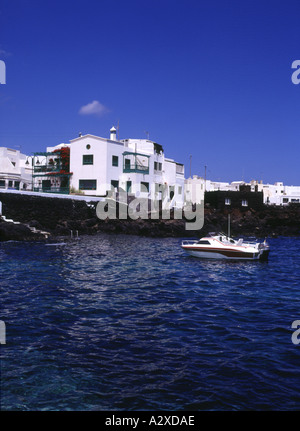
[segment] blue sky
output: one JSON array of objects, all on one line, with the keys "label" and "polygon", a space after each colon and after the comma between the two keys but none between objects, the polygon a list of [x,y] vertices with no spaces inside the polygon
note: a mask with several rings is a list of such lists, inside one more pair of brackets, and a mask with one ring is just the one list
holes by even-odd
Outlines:
[{"label": "blue sky", "polygon": [[75,1],[0,0],[0,58],[6,62],[7,84],[0,86],[0,146],[19,148],[27,154],[76,138],[79,132],[108,137],[110,127],[119,121],[119,138],[146,138],[148,132],[151,139],[163,145],[166,156],[185,164],[186,178],[190,171],[190,155],[192,155],[192,174],[203,175],[207,165],[207,178],[222,181],[261,179],[265,182],[283,181],[288,185],[299,185],[300,86],[292,83],[292,62],[300,58],[300,2],[292,0],[230,1],[176,0],[121,0]]}]

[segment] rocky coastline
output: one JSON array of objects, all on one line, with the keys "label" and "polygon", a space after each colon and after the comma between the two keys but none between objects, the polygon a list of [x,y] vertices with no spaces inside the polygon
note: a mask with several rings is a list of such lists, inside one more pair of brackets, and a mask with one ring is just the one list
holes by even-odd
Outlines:
[{"label": "rocky coastline", "polygon": [[101,220],[97,218],[95,204],[87,204],[83,201],[16,194],[1,193],[2,211],[6,218],[18,223],[11,222],[0,219],[0,241],[15,240],[23,240],[27,241],[42,240],[46,238],[45,233],[49,233],[48,239],[64,236],[70,237],[71,232],[81,235],[91,235],[103,233],[117,233],[155,237],[200,237],[210,232],[227,232],[228,214],[230,214],[232,236],[255,236],[259,238],[277,236],[300,236],[300,206],[296,205],[284,207],[264,206],[258,210],[243,208],[217,209],[205,204],[204,225],[202,229],[193,231],[185,229],[185,220],[175,220],[171,212],[171,220],[155,220],[151,219],[125,220]]}]

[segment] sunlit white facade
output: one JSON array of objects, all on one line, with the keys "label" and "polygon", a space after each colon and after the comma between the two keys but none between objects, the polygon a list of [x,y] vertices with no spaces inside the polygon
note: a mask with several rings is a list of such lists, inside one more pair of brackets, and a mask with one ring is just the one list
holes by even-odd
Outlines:
[{"label": "sunlit white facade", "polygon": [[67,145],[70,149],[70,192],[78,192],[93,196],[105,196],[111,188],[117,191],[122,190],[137,197],[165,199],[173,206],[181,208],[184,201],[184,165],[176,162],[172,159],[165,157],[162,146],[148,139],[132,139],[116,140],[116,129],[112,127],[109,139],[88,134],[80,135],[69,143],[47,148],[48,154]]},{"label": "sunlit white facade", "polygon": [[239,191],[241,187],[248,186],[250,191],[254,192],[256,191],[263,192],[263,199],[265,204],[276,205],[287,205],[291,203],[300,203],[300,186],[286,186],[281,182],[277,182],[274,184],[265,184],[261,181],[252,180],[249,184],[243,181],[234,181],[230,183],[224,182],[217,182],[205,179],[194,174],[193,178],[189,178],[185,180],[185,190],[187,201],[191,201],[193,203],[200,203],[204,198],[205,191],[209,192],[212,191]]},{"label": "sunlit white facade", "polygon": [[0,189],[29,190],[31,189],[32,181],[32,171],[31,160],[29,157],[17,150],[4,147],[0,147]]}]

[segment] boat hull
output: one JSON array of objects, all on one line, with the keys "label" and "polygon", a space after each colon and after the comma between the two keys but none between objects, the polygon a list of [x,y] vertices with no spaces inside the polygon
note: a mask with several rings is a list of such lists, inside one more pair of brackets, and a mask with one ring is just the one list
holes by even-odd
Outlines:
[{"label": "boat hull", "polygon": [[185,246],[181,247],[190,255],[195,257],[209,259],[217,259],[240,260],[267,260],[269,252],[269,250],[250,252],[243,251],[239,250],[219,250],[221,249],[202,250],[199,248],[183,247]]}]

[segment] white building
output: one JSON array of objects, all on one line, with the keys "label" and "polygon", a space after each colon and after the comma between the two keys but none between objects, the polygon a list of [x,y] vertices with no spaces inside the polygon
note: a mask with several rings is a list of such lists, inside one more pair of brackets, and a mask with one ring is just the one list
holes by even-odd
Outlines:
[{"label": "white building", "polygon": [[263,191],[264,201],[265,204],[278,205],[287,205],[290,203],[300,203],[300,186],[286,186],[281,182],[277,182],[274,184],[263,184],[261,180],[261,182],[255,181],[254,180],[250,182],[251,188],[255,187],[259,191]]},{"label": "white building", "polygon": [[[91,196],[105,196],[111,187],[116,190],[121,189],[138,197],[151,198],[166,198],[173,206],[182,207],[184,200],[184,166],[171,159],[165,157],[162,146],[147,139],[132,139],[116,140],[116,129],[112,127],[109,139],[88,134],[79,136],[71,140],[69,144],[61,144],[55,147],[48,147],[46,153],[36,153],[34,160],[34,190],[39,191],[58,191],[62,189],[66,193],[65,185],[73,192],[78,191]],[[64,152],[68,146],[70,152],[68,172],[61,170],[61,163],[54,156]],[[36,162],[38,158],[39,167]]]},{"label": "white building", "polygon": [[27,190],[31,189],[32,183],[32,167],[30,158],[18,150],[8,148],[4,147],[0,147],[0,188],[3,189]]},{"label": "white building", "polygon": [[204,198],[204,191],[236,191],[240,190],[240,186],[250,186],[250,190],[253,192],[257,191],[259,192],[263,192],[264,203],[274,205],[287,205],[290,203],[300,203],[300,186],[286,186],[281,182],[277,182],[274,184],[265,184],[261,181],[252,180],[249,184],[243,181],[234,181],[230,183],[222,182],[217,182],[209,180],[206,180],[201,177],[194,175],[193,178],[189,178],[185,180],[185,191],[187,200],[193,203],[200,203]]},{"label": "white building", "polygon": [[213,181],[194,175],[193,178],[189,178],[185,180],[185,188],[186,200],[191,202],[200,204],[204,199],[204,194],[206,190],[208,192],[213,191],[237,191],[240,189],[240,185],[246,184],[242,181],[235,181],[231,183],[223,182],[219,182]]}]

